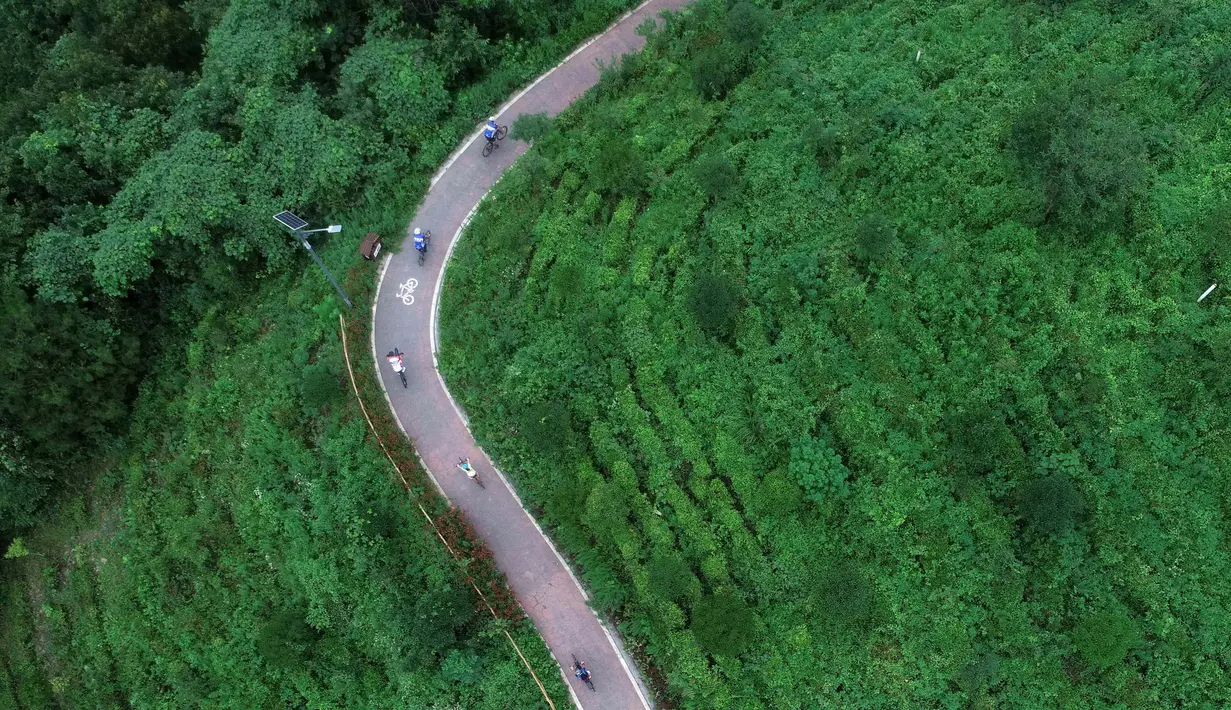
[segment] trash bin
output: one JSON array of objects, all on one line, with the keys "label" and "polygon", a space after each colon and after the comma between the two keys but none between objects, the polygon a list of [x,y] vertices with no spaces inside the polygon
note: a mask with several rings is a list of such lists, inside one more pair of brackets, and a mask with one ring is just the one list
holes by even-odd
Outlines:
[{"label": "trash bin", "polygon": [[373,232],[369,232],[362,241],[359,247],[360,254],[367,260],[372,260],[378,257],[382,247],[382,239],[379,234]]}]

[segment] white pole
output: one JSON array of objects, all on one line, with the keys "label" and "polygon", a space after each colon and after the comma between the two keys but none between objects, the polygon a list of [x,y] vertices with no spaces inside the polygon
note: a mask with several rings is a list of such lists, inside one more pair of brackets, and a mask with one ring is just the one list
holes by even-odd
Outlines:
[{"label": "white pole", "polygon": [[1206,298],[1209,294],[1217,288],[1217,284],[1215,283],[1210,286],[1198,299],[1198,302],[1200,302]]}]

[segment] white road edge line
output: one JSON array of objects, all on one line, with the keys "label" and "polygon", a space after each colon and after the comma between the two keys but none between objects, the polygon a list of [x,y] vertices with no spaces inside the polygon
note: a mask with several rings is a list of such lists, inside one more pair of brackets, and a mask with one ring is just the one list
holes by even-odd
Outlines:
[{"label": "white road edge line", "polygon": [[[434,369],[443,390],[467,431],[472,434],[468,419],[448,388],[439,369],[438,356],[437,325],[440,295],[449,259],[465,228],[491,190],[475,204],[459,227],[446,252],[434,293],[429,329]],[[420,463],[441,495],[449,500],[443,489],[422,458],[401,421],[385,387],[375,342],[376,310],[383,281],[393,254],[389,252],[382,262],[372,303],[372,326],[370,330],[371,351],[379,382],[387,404],[404,435],[410,440]],[[599,39],[640,11],[655,0],[644,0],[641,4],[625,13],[601,33],[592,37],[577,48],[556,65],[499,107],[494,115],[498,118],[527,93],[562,66]],[[566,571],[589,606],[590,597],[571,567],[525,506],[514,488],[505,476],[495,465],[482,447],[477,447],[504,484]],[[608,627],[607,623],[591,608],[592,612],[612,647],[644,708],[652,710],[641,677],[630,668],[627,653]],[[460,148],[455,151],[432,178],[429,185],[428,193],[466,149],[481,135],[481,125]],[[557,658],[562,676],[576,706],[583,707],[564,671],[562,662]],[[555,657],[554,651],[548,647],[549,652]]]}]

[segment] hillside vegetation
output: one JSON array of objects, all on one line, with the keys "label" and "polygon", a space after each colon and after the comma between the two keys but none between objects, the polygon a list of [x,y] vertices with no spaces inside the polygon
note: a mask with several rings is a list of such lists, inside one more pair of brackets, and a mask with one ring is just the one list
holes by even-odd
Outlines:
[{"label": "hillside vegetation", "polygon": [[[90,495],[74,497],[2,562],[8,579],[0,588],[0,708],[346,708],[545,708],[541,693],[501,631],[509,628],[561,708],[568,697],[546,647],[527,621],[493,619],[470,586],[469,577],[481,578],[479,551],[462,538],[453,541],[468,560],[454,562],[397,481],[353,402],[338,334],[336,299],[327,281],[283,276],[267,284],[252,307],[210,313],[199,323],[179,362],[167,358],[142,389],[131,434],[135,447],[96,481]],[[357,266],[347,286],[358,299],[370,296],[374,265]],[[440,500],[426,499],[416,495],[444,525],[453,520]],[[359,332],[355,367],[371,362]],[[365,393],[370,407],[382,401],[374,386]],[[338,248],[325,254],[339,261],[347,258]]]},{"label": "hillside vegetation", "polygon": [[670,21],[584,100],[551,123],[540,117],[513,127],[536,143],[481,208],[456,250],[443,296],[442,365],[475,430],[576,560],[599,605],[612,611],[663,672],[682,708],[1023,708],[1221,707],[1231,702],[1225,663],[1231,648],[1231,566],[1227,548],[1231,465],[1226,354],[1231,332],[1223,286],[1199,305],[1198,294],[1231,276],[1231,146],[1225,133],[1231,102],[1231,5],[1224,3],[1087,0],[1049,3],[1009,0],[730,3],[704,0]]},{"label": "hillside vegetation", "polygon": [[[358,0],[343,3],[318,0],[0,0],[0,25],[7,29],[0,47],[0,236],[0,536],[39,521],[39,503],[67,484],[83,484],[84,461],[105,447],[120,448],[140,381],[162,351],[180,349],[211,308],[249,299],[261,279],[278,275],[307,257],[271,215],[290,208],[317,225],[362,205],[409,215],[438,165],[483,115],[627,7],[629,0],[479,0],[451,5],[430,0]],[[344,238],[357,245],[364,225],[351,223]]]},{"label": "hillside vegetation", "polygon": [[[623,0],[442,3],[290,0],[79,1],[0,0],[1,47],[0,155],[0,554],[0,708],[533,708],[547,705],[503,633],[509,630],[561,708],[568,697],[553,660],[503,585],[488,552],[413,470],[416,464],[380,405],[371,413],[410,480],[412,501],[423,504],[461,556],[453,561],[401,486],[353,404],[338,338],[340,301],[316,268],[270,216],[293,208],[317,224],[341,222],[345,231],[313,242],[354,298],[352,354],[370,405],[382,403],[367,354],[366,311],[376,264],[360,262],[355,246],[369,229],[395,245],[433,170],[482,115],[628,6]],[[500,620],[478,601],[470,581],[484,589]]]}]

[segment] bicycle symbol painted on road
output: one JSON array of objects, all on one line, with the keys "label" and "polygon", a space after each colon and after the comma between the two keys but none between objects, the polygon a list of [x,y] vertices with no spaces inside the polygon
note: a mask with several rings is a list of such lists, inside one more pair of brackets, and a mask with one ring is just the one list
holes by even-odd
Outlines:
[{"label": "bicycle symbol painted on road", "polygon": [[412,277],[405,282],[399,285],[399,289],[396,297],[402,300],[404,304],[409,306],[414,304],[414,297],[413,293],[418,285],[418,280]]}]

